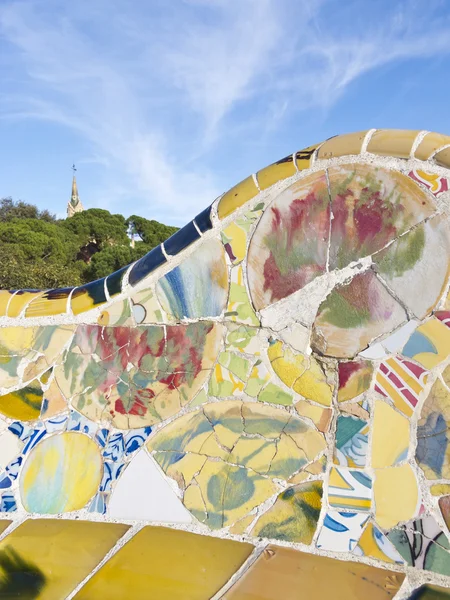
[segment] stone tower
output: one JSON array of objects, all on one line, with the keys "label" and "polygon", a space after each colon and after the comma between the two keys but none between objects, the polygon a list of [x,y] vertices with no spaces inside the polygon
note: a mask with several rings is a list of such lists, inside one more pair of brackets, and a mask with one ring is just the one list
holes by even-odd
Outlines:
[{"label": "stone tower", "polygon": [[75,165],[73,165],[73,172],[72,191],[71,198],[67,206],[67,218],[71,217],[75,214],[83,211],[84,208],[79,198],[76,179],[75,173],[76,171]]}]

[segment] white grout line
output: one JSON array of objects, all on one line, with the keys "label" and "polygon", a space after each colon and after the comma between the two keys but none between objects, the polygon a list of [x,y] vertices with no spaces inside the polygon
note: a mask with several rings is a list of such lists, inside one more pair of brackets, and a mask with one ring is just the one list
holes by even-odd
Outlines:
[{"label": "white grout line", "polygon": [[[121,550],[123,546],[133,538],[144,526],[142,523],[137,523],[131,527],[116,543],[96,566],[75,588],[66,598],[65,600],[72,600],[77,593],[104,565],[108,561]],[[91,542],[95,543],[95,539]]]}]

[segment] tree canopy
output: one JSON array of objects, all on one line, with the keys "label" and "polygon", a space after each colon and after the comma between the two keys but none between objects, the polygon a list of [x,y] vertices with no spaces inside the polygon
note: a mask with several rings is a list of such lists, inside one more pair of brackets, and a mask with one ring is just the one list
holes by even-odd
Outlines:
[{"label": "tree canopy", "polygon": [[[22,201],[16,202],[9,197],[0,199],[0,289],[10,289],[29,288],[44,289],[85,283],[107,275],[139,258],[173,234],[178,229],[134,215],[127,219],[119,214],[113,214],[103,209],[88,209],[67,219],[58,219],[47,210],[40,211],[36,206]],[[133,248],[131,239],[135,240]]]}]

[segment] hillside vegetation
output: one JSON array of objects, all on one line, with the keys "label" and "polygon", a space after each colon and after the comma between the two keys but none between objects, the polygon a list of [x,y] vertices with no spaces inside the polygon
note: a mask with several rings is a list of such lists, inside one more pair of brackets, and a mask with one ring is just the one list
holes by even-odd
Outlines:
[{"label": "hillside vegetation", "polygon": [[[172,235],[178,229],[158,222],[133,215],[127,219],[119,214],[113,214],[103,209],[89,209],[75,215],[69,219],[58,219],[47,210],[41,211],[34,205],[20,201],[16,202],[9,198],[2,198],[0,202],[0,289],[10,289],[31,288],[40,289],[79,285],[105,276],[141,257],[154,247]],[[135,248],[130,247],[131,238],[135,239]]]}]

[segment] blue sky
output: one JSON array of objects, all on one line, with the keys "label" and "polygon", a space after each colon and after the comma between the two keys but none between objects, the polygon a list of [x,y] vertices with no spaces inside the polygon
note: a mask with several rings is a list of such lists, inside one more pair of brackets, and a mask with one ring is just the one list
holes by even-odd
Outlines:
[{"label": "blue sky", "polygon": [[450,4],[449,0],[161,0],[0,0],[0,195],[26,200],[63,216],[70,191],[72,162],[76,163],[81,200],[86,207],[101,207],[127,216],[134,213],[180,226],[240,179],[287,154],[336,134],[376,127],[427,129],[450,134]]}]

